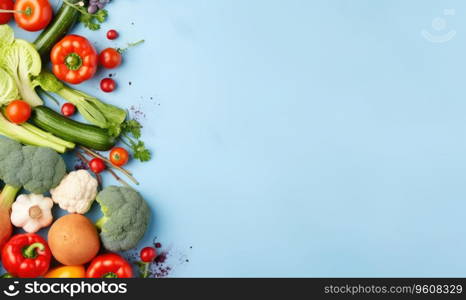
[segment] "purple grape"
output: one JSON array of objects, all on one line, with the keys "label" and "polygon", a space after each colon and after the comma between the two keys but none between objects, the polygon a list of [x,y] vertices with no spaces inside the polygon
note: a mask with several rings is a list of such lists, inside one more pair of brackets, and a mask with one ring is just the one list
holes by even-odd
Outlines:
[{"label": "purple grape", "polygon": [[98,10],[98,5],[89,5],[88,9],[88,13],[93,14],[95,14]]}]

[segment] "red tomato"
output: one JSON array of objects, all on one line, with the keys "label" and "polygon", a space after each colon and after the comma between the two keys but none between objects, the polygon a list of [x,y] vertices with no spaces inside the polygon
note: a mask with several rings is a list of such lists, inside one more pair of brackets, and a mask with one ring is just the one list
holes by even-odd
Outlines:
[{"label": "red tomato", "polygon": [[66,103],[62,106],[61,110],[62,114],[67,117],[69,117],[75,114],[76,108],[72,103]]},{"label": "red tomato", "polygon": [[132,266],[122,257],[120,255],[112,253],[109,253],[100,255],[93,259],[86,272],[86,278],[132,278],[133,276]]},{"label": "red tomato", "polygon": [[[8,10],[10,11],[14,10],[14,4],[13,0],[0,0],[0,9],[4,10]],[[13,17],[13,13],[11,12],[4,12],[0,13],[0,24],[6,24],[10,22]]]},{"label": "red tomato", "polygon": [[113,165],[118,166],[122,166],[126,164],[128,162],[129,158],[129,154],[127,150],[123,148],[119,147],[116,147],[111,150],[109,157]]},{"label": "red tomato", "polygon": [[31,115],[31,107],[27,102],[20,100],[15,100],[8,104],[8,105],[5,112],[7,117],[12,123],[19,124],[25,123],[30,117]]},{"label": "red tomato", "polygon": [[103,160],[99,158],[94,158],[89,162],[89,166],[92,171],[97,174],[98,174],[105,170],[106,168],[105,164]]},{"label": "red tomato", "polygon": [[117,31],[112,29],[113,30],[109,30],[107,33],[107,38],[110,40],[114,40],[118,38],[119,36],[118,32]]},{"label": "red tomato", "polygon": [[16,0],[14,8],[15,12],[14,14],[15,20],[18,26],[23,29],[27,31],[38,31],[43,29],[49,24],[52,19],[53,15],[53,10],[48,0]]},{"label": "red tomato", "polygon": [[84,37],[76,35],[68,35],[55,45],[52,50],[50,56],[52,64],[52,72],[61,80],[73,84],[78,84],[93,77],[97,70],[98,58],[96,50],[90,42]]},{"label": "red tomato", "polygon": [[116,89],[116,84],[114,80],[110,78],[105,78],[101,81],[100,86],[102,90],[103,91],[107,93],[112,92]]},{"label": "red tomato", "polygon": [[142,249],[140,253],[140,257],[142,262],[149,263],[153,262],[157,255],[156,253],[156,249],[155,249],[152,247],[146,247]]},{"label": "red tomato", "polygon": [[99,57],[99,61],[102,66],[108,69],[112,69],[117,67],[122,64],[121,63],[122,61],[122,57],[121,53],[117,50],[113,48],[106,48],[100,53]]}]

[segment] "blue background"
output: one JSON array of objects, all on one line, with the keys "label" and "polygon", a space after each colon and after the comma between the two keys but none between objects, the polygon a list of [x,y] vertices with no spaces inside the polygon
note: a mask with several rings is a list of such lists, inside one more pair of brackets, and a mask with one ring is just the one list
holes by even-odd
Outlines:
[{"label": "blue background", "polygon": [[[75,30],[96,42],[97,47],[118,46],[144,38],[145,44],[126,53],[124,66],[115,72],[119,87],[118,92],[106,96],[98,90],[98,82],[108,72],[100,72],[95,81],[84,84],[82,89],[125,107],[135,105],[147,114],[143,119],[145,139],[155,153],[150,164],[132,163],[130,167],[141,182],[140,190],[153,208],[155,219],[142,245],[149,244],[154,236],[171,249],[173,270],[171,277],[229,276],[466,276],[466,154],[466,92],[465,88],[466,6],[465,1],[403,0],[253,0],[133,0],[111,2],[109,19],[101,31],[92,33],[80,27]],[[420,34],[424,29],[439,36],[456,29],[456,37],[445,43],[431,43]],[[110,27],[119,30],[122,36],[114,42],[105,40],[104,34]],[[435,16],[448,20],[447,29],[437,30],[431,26]],[[455,9],[456,15],[444,14],[444,9]],[[113,183],[113,178],[106,177],[107,184]]]}]

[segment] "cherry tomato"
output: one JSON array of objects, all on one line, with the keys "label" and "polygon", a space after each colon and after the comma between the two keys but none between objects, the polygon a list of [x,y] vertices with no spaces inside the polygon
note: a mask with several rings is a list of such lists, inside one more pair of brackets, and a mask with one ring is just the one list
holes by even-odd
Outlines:
[{"label": "cherry tomato", "polygon": [[[14,4],[13,0],[0,0],[0,9],[5,10],[13,10],[14,8]],[[9,12],[4,12],[0,13],[0,24],[6,24],[10,22],[13,17],[13,13]]]},{"label": "cherry tomato", "polygon": [[38,31],[43,29],[49,24],[52,19],[53,15],[53,10],[48,0],[16,0],[14,8],[15,12],[14,14],[15,20],[18,26],[23,29],[27,31]]},{"label": "cherry tomato", "polygon": [[153,262],[157,255],[156,253],[156,249],[152,247],[146,247],[141,250],[140,255],[141,261],[146,262],[144,263],[149,263]]},{"label": "cherry tomato", "polygon": [[105,170],[106,168],[105,164],[103,160],[99,158],[94,158],[89,162],[89,166],[92,171],[97,174],[98,174]]},{"label": "cherry tomato", "polygon": [[116,83],[113,79],[109,78],[105,78],[101,81],[100,86],[102,90],[103,91],[107,93],[112,92],[116,89]]},{"label": "cherry tomato", "polygon": [[122,166],[126,164],[128,162],[129,158],[129,154],[127,150],[123,148],[119,147],[117,147],[112,149],[109,156],[111,161],[113,165],[118,166]]},{"label": "cherry tomato", "polygon": [[30,117],[31,115],[31,107],[27,102],[20,100],[15,100],[8,104],[8,105],[5,112],[7,117],[12,123],[19,124],[25,123]]},{"label": "cherry tomato", "polygon": [[113,30],[109,30],[107,33],[107,38],[110,40],[114,40],[118,38],[119,36],[118,32],[117,31],[112,29]]},{"label": "cherry tomato", "polygon": [[112,69],[117,67],[122,64],[121,63],[122,61],[122,57],[121,53],[117,50],[113,48],[106,48],[100,53],[99,57],[99,61],[102,66],[108,69]]},{"label": "cherry tomato", "polygon": [[72,103],[66,103],[62,105],[61,112],[63,116],[69,117],[75,114],[76,108]]}]

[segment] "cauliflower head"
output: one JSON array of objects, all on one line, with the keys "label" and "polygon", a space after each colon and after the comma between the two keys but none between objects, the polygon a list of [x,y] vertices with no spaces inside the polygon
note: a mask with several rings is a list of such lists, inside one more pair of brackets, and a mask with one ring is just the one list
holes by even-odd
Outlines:
[{"label": "cauliflower head", "polygon": [[87,170],[79,170],[71,172],[63,178],[59,185],[55,188],[50,190],[53,201],[59,205],[63,209],[71,213],[75,213],[84,214],[88,212],[97,194],[98,182]]},{"label": "cauliflower head", "polygon": [[32,146],[23,146],[19,143],[10,139],[4,137],[0,137],[0,177],[6,184],[17,187],[23,186],[27,191],[36,194],[43,194],[58,185],[66,173],[66,166],[62,157],[53,150],[49,148]]},{"label": "cauliflower head", "polygon": [[101,191],[97,196],[96,200],[100,205],[104,216],[95,224],[102,229],[100,234],[104,247],[111,251],[124,251],[135,247],[142,238],[149,225],[151,213],[147,204],[138,192],[131,188],[125,187],[110,186]]}]

